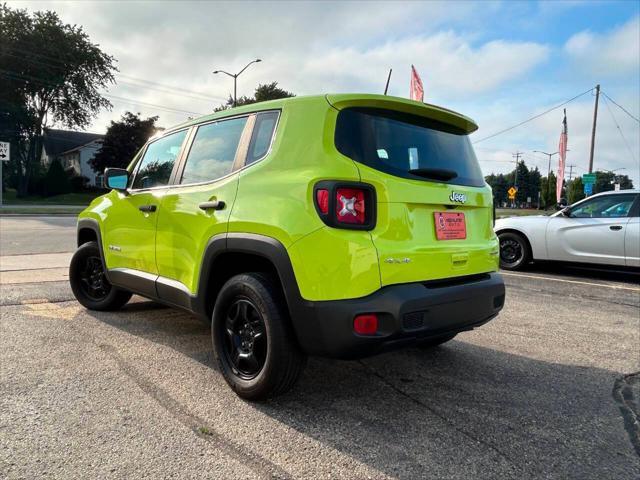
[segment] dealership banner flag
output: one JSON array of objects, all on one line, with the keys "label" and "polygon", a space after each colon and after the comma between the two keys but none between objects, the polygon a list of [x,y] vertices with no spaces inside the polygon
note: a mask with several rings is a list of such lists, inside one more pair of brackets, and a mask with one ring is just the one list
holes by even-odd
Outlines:
[{"label": "dealership banner flag", "polygon": [[423,102],[424,98],[424,91],[422,82],[414,66],[412,64],[411,69],[410,96],[410,99],[413,100]]},{"label": "dealership banner flag", "polygon": [[559,161],[557,178],[556,193],[557,201],[559,204],[562,194],[562,190],[564,179],[566,159],[567,145],[568,136],[567,125],[566,109],[564,109],[563,128],[560,137],[558,150],[559,154]]}]

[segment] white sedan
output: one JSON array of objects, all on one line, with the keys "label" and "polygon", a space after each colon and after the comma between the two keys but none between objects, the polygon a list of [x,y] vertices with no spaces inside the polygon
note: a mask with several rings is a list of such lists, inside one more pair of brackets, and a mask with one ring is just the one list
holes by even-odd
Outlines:
[{"label": "white sedan", "polygon": [[500,264],[503,269],[512,270],[520,269],[533,260],[557,261],[632,267],[640,267],[640,190],[623,190],[600,193],[582,200],[550,216],[535,216],[513,217],[496,220],[495,231],[499,238],[500,246]]}]

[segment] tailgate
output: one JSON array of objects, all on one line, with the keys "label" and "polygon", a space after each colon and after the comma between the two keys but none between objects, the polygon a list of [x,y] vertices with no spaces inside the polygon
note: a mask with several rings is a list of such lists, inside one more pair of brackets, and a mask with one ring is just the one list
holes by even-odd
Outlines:
[{"label": "tailgate", "polygon": [[453,112],[414,102],[364,98],[357,101],[346,99],[333,105],[341,108],[336,123],[335,144],[338,151],[353,160],[360,172],[361,181],[373,185],[377,195],[377,223],[371,233],[379,258],[382,285],[440,279],[496,271],[498,264],[498,243],[493,230],[493,206],[491,190],[485,182],[468,137],[475,127],[472,121]]}]

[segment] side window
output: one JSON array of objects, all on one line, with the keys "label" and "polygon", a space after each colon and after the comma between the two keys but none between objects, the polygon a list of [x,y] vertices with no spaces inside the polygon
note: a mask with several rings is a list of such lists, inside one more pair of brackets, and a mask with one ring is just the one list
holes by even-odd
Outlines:
[{"label": "side window", "polygon": [[279,114],[278,112],[273,111],[271,112],[258,113],[252,135],[245,164],[248,165],[258,160],[267,154],[270,146]]},{"label": "side window", "polygon": [[188,155],[180,184],[187,184],[211,181],[226,175],[231,172],[239,142],[248,117],[242,117],[199,126]]},{"label": "side window", "polygon": [[183,131],[168,135],[153,142],[148,146],[143,158],[139,164],[133,181],[132,188],[137,189],[148,188],[167,185],[176,159],[180,151],[188,130],[181,130]]},{"label": "side window", "polygon": [[635,199],[634,194],[618,194],[614,195],[609,195],[592,199],[584,202],[576,208],[571,210],[571,217],[578,218],[614,218],[627,217]]}]

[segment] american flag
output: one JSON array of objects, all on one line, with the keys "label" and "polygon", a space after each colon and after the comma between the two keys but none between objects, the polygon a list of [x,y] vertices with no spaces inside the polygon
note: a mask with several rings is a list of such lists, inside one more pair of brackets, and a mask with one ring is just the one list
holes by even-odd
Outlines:
[{"label": "american flag", "polygon": [[423,102],[424,96],[424,91],[422,82],[414,66],[412,64],[411,69],[410,94],[410,99],[418,101]]},{"label": "american flag", "polygon": [[557,201],[559,204],[562,194],[562,190],[564,179],[565,168],[567,147],[568,135],[567,126],[566,109],[564,109],[563,128],[560,137],[558,150],[559,154],[559,162],[557,178],[556,193]]}]

